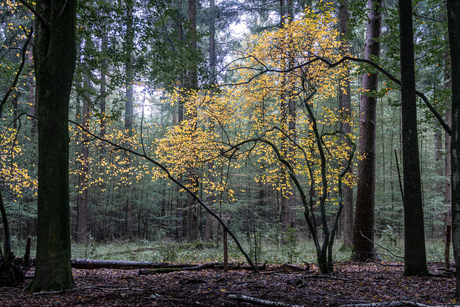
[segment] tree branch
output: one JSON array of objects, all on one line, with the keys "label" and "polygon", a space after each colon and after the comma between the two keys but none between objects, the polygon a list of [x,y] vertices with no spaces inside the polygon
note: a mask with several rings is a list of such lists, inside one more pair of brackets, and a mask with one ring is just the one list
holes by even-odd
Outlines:
[{"label": "tree branch", "polygon": [[28,3],[24,0],[19,0],[22,4],[26,6],[37,18],[49,28],[50,28],[50,23],[37,13],[35,9]]},{"label": "tree branch", "polygon": [[[347,61],[351,61],[356,62],[369,64],[370,65],[381,72],[389,79],[400,86],[402,82],[386,70],[376,63],[370,60],[352,57],[350,56],[345,56],[336,62],[332,63],[332,62],[318,55],[314,55],[314,58],[303,63],[299,65],[291,67],[287,69],[271,69],[266,66],[262,64],[261,65],[264,69],[257,68],[253,67],[240,67],[235,69],[250,69],[259,71],[255,75],[251,76],[247,81],[234,84],[225,84],[221,86],[233,86],[249,84],[253,80],[258,77],[266,73],[272,72],[279,73],[287,73],[291,72],[295,70],[301,69],[315,62],[320,61],[328,65],[329,68],[333,68]],[[447,133],[451,135],[452,131],[450,126],[446,123],[442,117],[436,110],[425,95],[425,94],[417,90],[416,91],[416,95],[420,97],[428,108],[433,114]],[[256,61],[259,63],[261,61]]]},{"label": "tree branch", "polygon": [[21,63],[19,69],[16,74],[15,78],[11,86],[5,95],[0,103],[0,119],[2,116],[3,112],[3,108],[6,103],[7,100],[14,89],[15,88],[25,64],[26,59],[25,58],[26,54],[26,50],[30,41],[33,32],[33,28],[31,28],[30,32],[27,36],[27,39],[22,50],[22,58]]},{"label": "tree branch", "polygon": [[[245,257],[252,269],[257,273],[260,272],[258,268],[252,261],[248,254],[244,250],[239,241],[233,233],[221,218],[208,207],[199,197],[183,184],[172,176],[168,169],[160,163],[146,155],[144,151],[142,154],[101,137],[93,133],[84,127],[73,120],[69,120],[69,122],[75,125],[81,129],[81,130],[95,138],[111,145],[117,149],[125,151],[134,155],[145,159],[161,169],[166,174],[168,178],[183,189],[188,193],[210,214],[215,218],[233,239],[241,252]],[[33,118],[38,119],[38,118],[32,115],[28,114],[29,117]]]}]

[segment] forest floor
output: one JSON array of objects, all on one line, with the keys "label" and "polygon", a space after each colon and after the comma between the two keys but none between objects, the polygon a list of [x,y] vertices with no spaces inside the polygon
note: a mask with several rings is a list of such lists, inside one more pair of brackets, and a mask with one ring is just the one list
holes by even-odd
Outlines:
[{"label": "forest floor", "polygon": [[[402,277],[403,266],[399,263],[363,263],[343,262],[335,264],[334,275],[328,276],[319,274],[316,266],[312,265],[309,271],[294,271],[282,265],[271,265],[259,274],[243,270],[225,272],[213,270],[193,271],[182,271],[150,275],[139,275],[139,270],[96,269],[92,270],[72,269],[77,287],[76,291],[63,293],[27,294],[22,291],[30,279],[22,286],[17,288],[0,288],[0,306],[254,306],[249,303],[239,302],[229,296],[230,294],[243,295],[275,302],[307,306],[339,306],[349,304],[408,301],[431,305],[444,304],[452,304],[454,294],[455,278],[442,276],[442,263],[429,263],[431,276]],[[29,277],[33,275],[32,270],[27,273]]]}]

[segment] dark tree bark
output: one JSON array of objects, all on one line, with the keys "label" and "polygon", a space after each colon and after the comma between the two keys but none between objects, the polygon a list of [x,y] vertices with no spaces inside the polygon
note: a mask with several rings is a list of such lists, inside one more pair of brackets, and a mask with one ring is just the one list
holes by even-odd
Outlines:
[{"label": "dark tree bark", "polygon": [[[363,261],[372,260],[377,258],[374,247],[374,218],[375,196],[375,142],[376,120],[376,93],[378,89],[378,73],[366,73],[363,75],[362,86],[366,92],[362,95],[360,105],[360,116],[359,147],[360,155],[365,157],[359,162],[358,169],[357,200],[356,205],[354,231],[353,232],[353,251],[352,258],[356,261]],[[368,14],[368,21],[366,31],[366,41],[364,55],[365,59],[372,60],[379,57],[380,53],[380,44],[377,39],[380,37],[381,29],[381,8],[382,0],[368,0],[367,6],[370,10]]]},{"label": "dark tree bark", "polygon": [[69,290],[75,288],[71,270],[71,247],[70,224],[69,191],[69,147],[68,114],[70,93],[75,66],[76,54],[76,0],[37,0],[36,11],[41,18],[36,18],[36,36],[34,48],[35,71],[37,86],[39,127],[38,196],[38,218],[36,268],[34,278],[27,289],[32,292],[55,290]]},{"label": "dark tree bark", "polygon": [[[449,268],[450,265],[448,249],[450,249],[450,242],[447,246],[448,237],[451,237],[452,227],[452,193],[451,176],[452,172],[451,153],[451,136],[446,131],[445,136],[445,143],[444,147],[446,151],[444,159],[445,159],[445,163],[444,167],[445,173],[445,204],[447,209],[445,216],[445,226],[446,252],[445,256],[446,266],[449,261]],[[446,57],[445,61],[446,73],[444,74],[445,86],[451,90],[452,90],[452,86],[451,73],[449,70],[450,66],[450,57]],[[452,128],[452,112],[451,108],[452,100],[448,101],[448,106],[445,112],[445,120],[448,125]]]},{"label": "dark tree bark", "polygon": [[399,0],[400,38],[401,83],[402,125],[403,165],[404,191],[404,231],[405,247],[404,251],[405,257],[404,275],[417,275],[428,272],[426,260],[424,227],[420,172],[418,139],[417,128],[417,116],[415,78],[413,41],[412,14],[412,0]]},{"label": "dark tree bark", "polygon": [[[452,169],[452,222],[453,244],[456,272],[460,272],[460,154],[460,66],[460,2],[455,0],[447,0],[449,38],[452,76],[452,132],[451,147]],[[455,299],[460,300],[460,276],[456,276],[456,284]]]},{"label": "dark tree bark", "polygon": [[[352,247],[353,239],[353,188],[347,185],[344,185],[343,190],[343,220],[342,218],[343,226],[343,243],[346,248]],[[342,119],[341,127],[343,132],[347,134],[352,132],[352,128],[348,121],[352,117],[351,108],[351,89],[349,77],[349,70],[347,70],[344,80],[345,84],[340,90],[339,96]],[[346,41],[346,37],[348,34],[348,5],[347,0],[341,0],[339,8],[339,21],[340,33],[343,44],[341,52],[344,57],[348,52],[348,44]],[[352,174],[352,169],[350,166],[348,173]]]}]

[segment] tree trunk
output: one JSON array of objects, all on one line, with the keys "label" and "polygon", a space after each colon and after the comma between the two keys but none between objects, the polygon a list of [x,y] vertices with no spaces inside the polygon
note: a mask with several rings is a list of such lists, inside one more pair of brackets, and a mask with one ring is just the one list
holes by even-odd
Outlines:
[{"label": "tree trunk", "polygon": [[[362,82],[363,87],[366,92],[362,95],[360,105],[360,116],[359,147],[360,155],[366,157],[359,162],[358,169],[357,200],[356,205],[354,231],[353,232],[353,253],[352,258],[356,261],[363,261],[372,260],[377,258],[374,247],[374,218],[375,196],[375,146],[376,124],[376,95],[378,88],[378,73],[364,73]],[[365,59],[372,60],[379,57],[380,53],[380,44],[377,39],[380,37],[381,29],[381,10],[382,0],[368,0],[367,6],[370,10],[368,14],[368,21],[366,31],[366,41],[364,55]]]},{"label": "tree trunk", "polygon": [[[343,243],[346,248],[351,248],[353,244],[353,188],[347,185],[344,185],[343,190],[343,204],[344,208],[343,223]],[[349,77],[349,70],[347,70],[344,81],[345,85],[340,90],[339,96],[340,104],[340,109],[342,113],[341,124],[342,131],[347,134],[351,133],[352,129],[349,121],[352,117],[351,108],[351,89]],[[346,41],[346,37],[348,34],[348,5],[347,0],[341,0],[339,8],[339,19],[340,33],[343,44],[341,51],[342,56],[345,56],[348,52],[348,44]],[[352,169],[350,166],[348,173],[352,174]]]},{"label": "tree trunk", "polygon": [[[199,213],[199,208],[196,201],[192,196],[188,195],[187,198],[187,240],[190,242],[197,240],[199,236],[199,221],[198,217]],[[197,50],[196,29],[197,31],[196,16],[196,0],[188,0],[188,8],[189,36],[189,48],[192,50]],[[187,72],[187,81],[186,90],[196,89],[198,84],[196,67],[192,67]],[[189,169],[187,173],[187,181],[192,188],[192,191],[196,193],[199,185],[198,178],[195,169]],[[196,118],[196,114],[195,110],[187,110],[187,119],[192,120],[190,119]],[[194,128],[196,129],[196,124]]]},{"label": "tree trunk", "polygon": [[[125,51],[126,61],[125,65],[126,75],[126,91],[125,114],[125,132],[130,139],[133,135],[133,86],[134,84],[133,67],[134,32],[133,21],[133,9],[134,1],[128,1],[127,5],[126,26],[126,42]],[[132,202],[133,192],[131,183],[127,183],[125,190],[126,198],[124,212],[125,210],[125,235],[129,237],[132,235]],[[129,170],[131,164],[129,154],[126,153],[127,162],[126,166]]]},{"label": "tree trunk", "polygon": [[[451,237],[452,225],[452,193],[451,176],[452,172],[451,153],[451,137],[446,131],[445,136],[445,151],[446,149],[445,158],[445,204],[446,208],[445,221],[446,243],[447,245],[447,236]],[[445,86],[451,90],[452,90],[452,85],[451,74],[449,71],[450,61],[450,57],[446,57],[445,62],[446,72],[444,77],[445,79]],[[448,101],[448,106],[445,112],[445,120],[448,125],[452,128],[452,112],[451,108],[452,100]],[[448,260],[449,252],[445,256],[446,263]],[[450,248],[450,246],[446,246],[446,250]]]},{"label": "tree trunk", "polygon": [[[292,165],[295,147],[292,143],[295,139],[296,114],[295,113],[295,99],[290,98],[292,90],[289,80],[293,77],[291,73],[283,73],[282,92],[280,96],[280,108],[281,120],[280,127],[283,133],[282,140],[282,152]],[[288,172],[284,167],[280,174],[281,178],[280,185],[283,187],[280,202],[280,220],[283,228],[294,227],[295,221],[295,215],[292,208],[295,206],[295,189],[288,187],[290,179]],[[290,23],[293,19],[293,5],[292,0],[280,0],[280,28],[284,27],[285,23]],[[282,54],[282,70],[293,67],[293,61],[289,50],[284,50]],[[289,37],[285,37],[286,41],[290,39]]]},{"label": "tree trunk", "polygon": [[[81,155],[79,161],[79,190],[77,196],[77,225],[76,242],[81,242],[87,240],[87,218],[88,196],[88,183],[89,161],[89,148],[88,143],[89,139],[88,134],[83,132],[81,139]],[[84,90],[83,105],[81,117],[81,125],[88,130],[89,124],[89,101],[88,92],[90,85],[88,76],[84,76]]]},{"label": "tree trunk", "polygon": [[35,72],[37,86],[39,126],[38,197],[38,219],[36,268],[34,278],[27,289],[32,292],[55,290],[69,290],[75,288],[71,270],[71,247],[70,224],[69,191],[69,147],[68,114],[70,93],[75,66],[76,54],[76,1],[58,0],[38,0],[36,6],[37,14],[42,18],[36,18],[36,36],[34,48]]},{"label": "tree trunk", "polygon": [[[216,19],[215,0],[210,0],[210,16],[211,16],[209,24],[209,61],[211,76],[210,80],[212,85],[213,84],[217,83],[216,74],[216,67],[217,59],[216,55],[215,26]],[[210,213],[206,213],[205,238],[207,240],[213,240],[215,235],[215,226],[214,219]],[[207,202],[209,207],[213,208],[216,198],[213,192],[212,192],[207,195]],[[213,182],[215,180],[214,176],[212,172],[208,172],[208,178],[209,182]],[[214,162],[210,161],[208,164],[208,169],[211,170],[214,168]],[[210,129],[214,130],[214,123],[211,122]]]},{"label": "tree trunk", "polygon": [[404,194],[404,231],[405,247],[404,251],[405,257],[404,275],[410,276],[428,272],[426,260],[425,241],[421,186],[417,124],[417,116],[413,42],[412,13],[412,0],[399,0],[400,36],[401,86],[403,162]]},{"label": "tree trunk", "polygon": [[[455,0],[447,0],[449,39],[452,74],[452,132],[451,147],[452,169],[452,220],[453,246],[456,270],[460,273],[460,154],[459,156],[460,148],[460,2]],[[460,277],[456,276],[456,284],[455,299],[460,300]]]},{"label": "tree trunk", "polygon": [[[35,88],[35,81],[34,77],[32,73],[31,72],[28,76],[29,92],[29,113],[34,116],[37,117],[36,105]],[[30,121],[31,127],[31,138],[33,142],[35,142],[37,129],[37,122],[36,118],[31,117]],[[28,65],[32,67],[33,63],[32,52],[28,51]],[[35,164],[35,161],[33,161],[32,164]]]}]

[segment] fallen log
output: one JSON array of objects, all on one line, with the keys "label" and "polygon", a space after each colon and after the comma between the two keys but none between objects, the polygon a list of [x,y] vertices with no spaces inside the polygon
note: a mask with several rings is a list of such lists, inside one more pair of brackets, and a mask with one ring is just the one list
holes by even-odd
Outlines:
[{"label": "fallen log", "polygon": [[134,269],[151,268],[149,269],[158,268],[166,268],[164,267],[172,268],[176,268],[189,267],[194,265],[188,264],[180,264],[160,263],[129,261],[103,260],[81,259],[72,259],[71,262],[72,267],[78,269],[98,269],[102,268],[113,269]]},{"label": "fallen log", "polygon": [[418,303],[410,301],[397,301],[395,302],[382,302],[378,303],[350,304],[340,305],[340,307],[436,307],[442,307],[455,306],[459,306],[457,305],[450,305],[452,304],[444,305],[430,305]]},{"label": "fallen log", "polygon": [[[222,262],[216,263],[208,263],[197,265],[193,265],[186,267],[168,267],[156,268],[148,270],[139,270],[139,275],[155,274],[162,273],[167,273],[175,271],[194,271],[210,269],[223,269],[224,266]],[[253,270],[253,267],[249,266],[244,266],[237,264],[228,264],[228,270]],[[255,265],[260,270],[265,270],[266,264],[265,262],[263,265]]]},{"label": "fallen log", "polygon": [[245,295],[235,294],[231,294],[230,293],[229,298],[234,299],[238,301],[267,306],[284,307],[305,307],[302,305],[296,305],[288,304],[280,302],[269,301],[247,296]]}]

